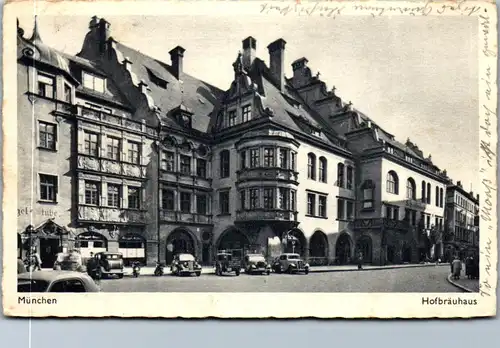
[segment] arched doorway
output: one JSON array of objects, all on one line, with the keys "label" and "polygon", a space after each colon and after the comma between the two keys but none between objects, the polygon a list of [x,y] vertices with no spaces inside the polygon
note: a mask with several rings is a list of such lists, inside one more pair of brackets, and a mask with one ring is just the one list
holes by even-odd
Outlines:
[{"label": "arched doorway", "polygon": [[368,236],[363,236],[358,239],[358,240],[356,244],[356,252],[357,252],[361,251],[363,255],[363,262],[366,263],[371,263],[372,261],[372,241],[370,237]]},{"label": "arched doorway", "polygon": [[312,265],[320,265],[327,264],[328,252],[328,243],[326,235],[320,231],[316,231],[312,236],[310,240],[310,254],[309,263]]},{"label": "arched doorway", "polygon": [[89,258],[91,252],[95,253],[107,251],[107,239],[101,234],[97,232],[92,232],[84,232],[80,234],[76,237],[76,245],[80,252],[83,258]]},{"label": "arched doorway", "polygon": [[351,239],[347,233],[342,233],[338,238],[336,244],[336,263],[342,265],[347,264],[351,262]]},{"label": "arched doorway", "polygon": [[294,229],[289,232],[283,243],[285,253],[296,253],[304,257],[305,248],[306,244],[307,244],[306,239],[303,233],[298,229]]},{"label": "arched doorway", "polygon": [[125,265],[129,265],[133,262],[139,262],[145,265],[146,261],[146,244],[145,239],[141,236],[137,234],[127,234],[119,238],[119,252],[122,253]]},{"label": "arched doorway", "polygon": [[231,228],[222,233],[217,244],[217,251],[222,250],[230,251],[234,254],[240,257],[243,257],[245,250],[249,248],[250,242],[247,236],[242,232],[235,228]]},{"label": "arched doorway", "polygon": [[196,257],[196,245],[194,239],[188,231],[181,229],[173,231],[168,237],[167,240],[166,263],[167,265],[172,263],[173,258],[176,254],[183,253],[187,253],[191,254]]},{"label": "arched doorway", "polygon": [[412,249],[410,246],[406,245],[404,245],[402,249],[402,262],[405,263],[411,263],[412,255]]}]

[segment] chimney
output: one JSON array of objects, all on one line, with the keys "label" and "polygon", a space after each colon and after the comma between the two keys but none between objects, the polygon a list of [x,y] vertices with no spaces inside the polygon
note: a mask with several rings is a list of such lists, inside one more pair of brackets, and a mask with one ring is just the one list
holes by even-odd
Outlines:
[{"label": "chimney", "polygon": [[461,181],[457,181],[457,186],[461,188],[462,188],[462,184]]},{"label": "chimney", "polygon": [[147,83],[143,80],[142,79],[139,83],[139,88],[142,94],[147,94],[148,88],[148,87]]},{"label": "chimney", "polygon": [[103,18],[102,17],[99,21],[98,28],[98,37],[99,45],[101,52],[104,52],[106,48],[106,44],[108,40],[110,37],[110,23],[108,22]]},{"label": "chimney", "polygon": [[132,64],[131,60],[127,57],[125,57],[123,61],[122,62],[122,63],[124,67],[127,71],[131,71],[131,64]]},{"label": "chimney", "polygon": [[476,199],[479,203],[479,194],[476,195]]},{"label": "chimney", "polygon": [[268,47],[270,58],[270,69],[273,76],[279,84],[280,91],[284,91],[285,80],[284,71],[284,54],[286,42],[281,38],[268,45]]},{"label": "chimney", "polygon": [[185,50],[184,48],[180,46],[176,46],[176,47],[172,49],[169,53],[171,58],[171,64],[173,72],[173,73],[178,80],[179,80],[181,75],[183,72],[183,58]]},{"label": "chimney", "polygon": [[244,68],[249,69],[255,58],[256,54],[256,40],[252,37],[250,36],[248,37],[242,41],[243,53],[243,64]]}]

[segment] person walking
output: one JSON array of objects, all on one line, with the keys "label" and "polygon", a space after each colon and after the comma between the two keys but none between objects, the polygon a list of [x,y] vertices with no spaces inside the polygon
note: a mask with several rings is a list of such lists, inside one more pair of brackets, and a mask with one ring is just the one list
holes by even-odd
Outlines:
[{"label": "person walking", "polygon": [[361,270],[362,269],[363,257],[363,253],[360,251],[359,251],[357,256],[357,260],[358,270]]}]

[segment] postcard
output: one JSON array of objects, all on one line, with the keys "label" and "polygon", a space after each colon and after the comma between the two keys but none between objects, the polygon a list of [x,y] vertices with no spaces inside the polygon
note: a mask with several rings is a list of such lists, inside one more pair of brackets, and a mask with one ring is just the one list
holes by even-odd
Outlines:
[{"label": "postcard", "polygon": [[486,1],[421,2],[317,1],[196,1],[45,2],[12,1],[5,4],[3,48],[3,307],[7,317],[322,318],[470,318],[496,315],[497,260],[497,19],[495,3]]}]

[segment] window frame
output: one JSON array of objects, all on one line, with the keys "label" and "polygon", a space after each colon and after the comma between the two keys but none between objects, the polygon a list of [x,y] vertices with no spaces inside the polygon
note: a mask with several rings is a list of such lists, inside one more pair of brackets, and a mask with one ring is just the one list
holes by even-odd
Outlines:
[{"label": "window frame", "polygon": [[220,215],[230,215],[230,191],[228,190],[220,190],[218,195],[219,201],[219,211]]},{"label": "window frame", "polygon": [[230,175],[230,151],[226,149],[220,151],[219,155],[220,173],[220,178],[228,178]]},{"label": "window frame", "polygon": [[[163,188],[162,187],[161,195],[162,193],[161,208],[162,210],[171,211],[175,211],[175,191],[171,189]],[[167,203],[171,203],[171,209],[169,209],[169,208],[165,206],[169,204]],[[171,193],[171,199],[170,201],[170,197],[165,193]]]},{"label": "window frame", "polygon": [[325,195],[318,195],[318,217],[327,218],[327,196]]},{"label": "window frame", "polygon": [[[121,208],[122,192],[122,186],[118,184],[107,183],[107,207],[120,208]],[[116,193],[110,193],[110,188],[117,189]],[[114,199],[116,199],[116,206],[114,203]],[[110,204],[110,200],[112,201]]]},{"label": "window frame", "polygon": [[[38,145],[37,147],[44,150],[53,151],[57,151],[58,149],[58,124],[53,122],[42,120],[37,120],[38,132],[37,131],[38,137]],[[53,147],[45,146],[45,144],[42,144],[42,134],[46,134],[45,140],[46,138],[47,140],[47,135],[51,135],[53,139]],[[53,132],[52,134],[46,131],[42,132],[42,128],[45,127],[46,130],[48,125],[49,126],[53,127]],[[49,142],[46,140],[45,143]]]},{"label": "window frame", "polygon": [[[127,143],[127,162],[138,165],[142,164],[141,163],[141,144],[140,142],[128,140]],[[134,149],[134,146],[137,146],[137,149]],[[134,156],[135,155],[138,157],[134,158]]]},{"label": "window frame", "polygon": [[[192,197],[192,193],[190,192],[180,191],[179,194],[180,208],[180,212],[183,213],[191,213],[192,209],[192,205],[191,201]],[[184,205],[187,201],[188,206],[184,206]],[[190,199],[184,199],[182,198],[187,198],[186,197]],[[184,209],[187,207],[189,209]]]},{"label": "window frame", "polygon": [[[84,183],[84,201],[86,205],[96,206],[100,206],[101,204],[102,188],[102,183],[98,181],[92,180],[85,180]],[[95,184],[95,190],[88,190],[88,185],[92,185],[90,184]],[[96,203],[92,202],[95,197]],[[90,195],[88,196],[87,194],[89,191]],[[92,193],[95,193],[95,196],[92,195]]]},{"label": "window frame", "polygon": [[[83,132],[83,153],[88,156],[96,158],[100,156],[100,146],[101,138],[99,133],[91,131],[85,130]],[[95,144],[95,153],[91,150],[93,149],[93,144]],[[95,141],[92,140],[93,135],[95,137]],[[87,149],[87,145],[88,143],[88,147]]]},{"label": "window frame", "polygon": [[[106,78],[98,76],[87,71],[83,70],[82,71],[82,86],[85,88],[95,91],[95,92],[104,94],[106,90]],[[98,89],[96,89],[96,80],[101,81],[102,81],[102,91]],[[92,87],[88,86],[86,82],[86,77],[91,78],[92,82]],[[91,82],[89,81],[87,80],[87,82]]]},{"label": "window frame", "polygon": [[[37,87],[36,93],[40,96],[50,99],[56,99],[57,93],[56,75],[48,74],[44,72],[37,71],[36,84],[36,89]],[[50,86],[52,89],[52,95],[47,95],[47,86]],[[43,88],[44,92],[42,94],[41,91],[41,85],[45,86]],[[52,83],[47,83],[47,79],[52,81]],[[46,79],[44,83],[41,79],[39,78]]]},{"label": "window frame", "polygon": [[[58,197],[59,179],[58,175],[40,172],[38,174],[38,188],[39,192],[38,197],[39,202],[50,203],[54,203],[54,204],[58,202]],[[42,193],[46,190],[42,189],[42,185],[44,185],[48,191],[52,186],[52,190],[53,198],[42,198]],[[43,177],[50,178],[54,180],[52,183],[45,184],[41,182]],[[50,197],[49,191],[46,192],[49,194]]]},{"label": "window frame", "polygon": [[[107,159],[110,159],[116,161],[120,161],[122,149],[122,139],[121,139],[117,137],[110,136],[106,136],[106,153]],[[113,154],[113,150],[116,150],[116,157],[110,156],[110,154]],[[117,146],[113,145],[116,140],[117,142]],[[111,143],[110,145],[110,141],[111,139]]]}]

